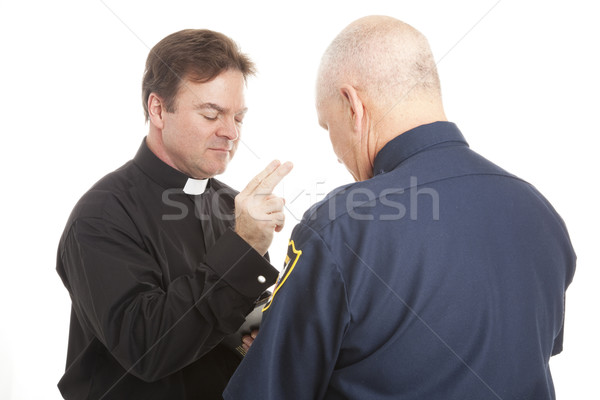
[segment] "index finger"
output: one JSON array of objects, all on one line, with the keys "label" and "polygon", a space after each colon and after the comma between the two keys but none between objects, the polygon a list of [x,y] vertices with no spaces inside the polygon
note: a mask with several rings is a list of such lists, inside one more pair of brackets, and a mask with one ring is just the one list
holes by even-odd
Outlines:
[{"label": "index finger", "polygon": [[269,175],[264,179],[258,187],[258,190],[260,190],[261,194],[270,194],[277,185],[285,176],[289,174],[293,167],[292,163],[288,161],[284,163],[279,166]]},{"label": "index finger", "polygon": [[251,193],[257,188],[266,177],[273,173],[280,164],[279,160],[274,160],[268,164],[266,168],[257,175],[250,181],[242,192],[247,192]]}]

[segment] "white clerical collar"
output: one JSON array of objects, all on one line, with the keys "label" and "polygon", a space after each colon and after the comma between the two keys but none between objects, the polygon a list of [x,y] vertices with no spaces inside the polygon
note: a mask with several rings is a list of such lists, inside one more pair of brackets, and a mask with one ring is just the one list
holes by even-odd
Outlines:
[{"label": "white clerical collar", "polygon": [[209,179],[198,179],[188,178],[188,179],[183,189],[184,193],[192,195],[198,195],[203,194],[205,190]]}]

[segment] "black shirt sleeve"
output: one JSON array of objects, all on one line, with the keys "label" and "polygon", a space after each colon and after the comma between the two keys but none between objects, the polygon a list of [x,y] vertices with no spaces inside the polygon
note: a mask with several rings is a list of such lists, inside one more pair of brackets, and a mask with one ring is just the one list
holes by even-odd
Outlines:
[{"label": "black shirt sleeve", "polygon": [[130,229],[103,218],[87,217],[76,219],[65,237],[59,257],[59,272],[71,295],[75,312],[84,329],[96,336],[128,372],[145,381],[154,381],[181,369],[205,354],[220,342],[224,336],[233,332],[243,323],[246,314],[251,310],[255,299],[275,281],[278,271],[231,230],[218,239],[205,258],[207,263],[194,267],[190,275],[182,275],[170,282],[153,256],[141,244]]},{"label": "black shirt sleeve", "polygon": [[[269,280],[271,284],[275,282],[278,274],[276,270],[259,254],[246,242],[230,228],[216,243],[208,252],[205,261],[217,275],[221,276],[223,280],[243,295],[254,298],[265,290],[265,280]],[[253,268],[234,268],[242,262]],[[230,273],[235,269],[236,273]]]}]

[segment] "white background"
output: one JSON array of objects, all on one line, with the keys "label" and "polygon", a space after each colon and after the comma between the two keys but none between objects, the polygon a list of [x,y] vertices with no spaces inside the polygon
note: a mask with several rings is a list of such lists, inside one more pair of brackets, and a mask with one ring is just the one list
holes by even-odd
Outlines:
[{"label": "white background", "polygon": [[318,128],[313,98],[315,74],[321,54],[333,37],[352,20],[368,14],[387,14],[411,23],[428,37],[438,62],[447,116],[459,126],[473,149],[537,186],[553,204],[568,225],[579,262],[574,281],[568,292],[564,352],[551,361],[558,399],[599,399],[598,296],[598,167],[595,159],[600,131],[595,118],[600,109],[598,13],[593,1],[373,1],[266,2],[230,1],[192,2],[160,1],[39,1],[21,2],[0,0],[0,170],[1,176],[0,375],[0,399],[59,399],[56,384],[64,371],[70,300],[54,268],[56,247],[68,215],[76,201],[97,179],[132,158],[146,132],[141,104],[140,83],[147,51],[165,35],[184,28],[210,28],[232,36],[256,62],[261,74],[250,81],[247,100],[250,111],[245,121],[242,146],[222,180],[239,189],[273,158],[293,161],[296,167],[278,191],[288,199],[289,210],[286,230],[276,238],[270,254],[278,268],[282,263],[290,231],[305,209],[334,187],[350,182],[350,175],[336,162],[325,132]]}]

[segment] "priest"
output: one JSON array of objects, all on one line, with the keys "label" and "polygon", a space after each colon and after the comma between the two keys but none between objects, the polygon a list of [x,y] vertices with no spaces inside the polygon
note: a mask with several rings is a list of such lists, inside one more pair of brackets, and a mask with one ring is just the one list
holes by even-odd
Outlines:
[{"label": "priest", "polygon": [[276,281],[277,273],[265,257],[275,231],[282,230],[284,200],[272,194],[273,188],[292,168],[291,164],[272,161],[240,194],[213,177],[224,172],[239,145],[241,125],[247,110],[244,100],[245,80],[254,73],[254,64],[227,36],[213,31],[188,29],[169,35],[153,48],[148,56],[142,84],[143,104],[149,131],[133,159],[100,180],[77,203],[67,223],[58,247],[57,270],[72,300],[72,307],[66,370],[58,385],[64,399],[218,399],[240,361],[239,355],[221,344],[223,338],[238,330],[262,293]]}]

